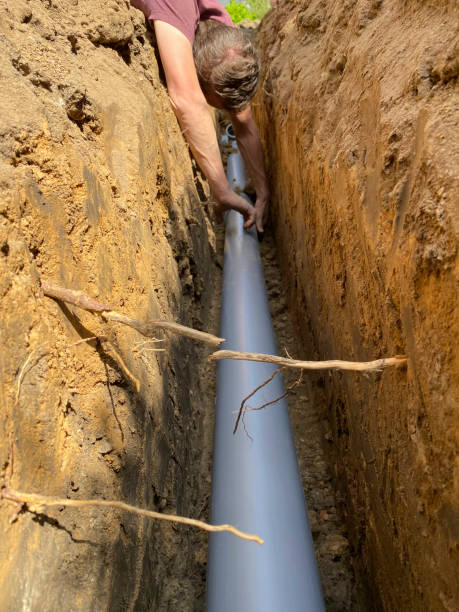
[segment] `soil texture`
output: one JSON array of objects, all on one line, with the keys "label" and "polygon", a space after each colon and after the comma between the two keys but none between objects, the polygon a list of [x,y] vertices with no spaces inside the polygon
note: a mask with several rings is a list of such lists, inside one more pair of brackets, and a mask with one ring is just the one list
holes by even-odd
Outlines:
[{"label": "soil texture", "polygon": [[458,280],[459,122],[457,1],[285,0],[263,19],[258,38],[262,69],[260,91],[253,105],[265,145],[271,179],[273,224],[289,301],[298,315],[300,352],[294,356],[306,359],[342,359],[362,361],[401,354],[408,356],[407,369],[391,369],[366,377],[356,373],[330,373],[315,379],[313,401],[325,407],[331,425],[328,437],[329,451],[335,455],[333,476],[340,489],[359,581],[368,595],[367,609],[452,611],[458,609],[459,474],[458,469],[459,423]]},{"label": "soil texture", "polygon": [[[0,461],[2,483],[24,492],[79,499],[113,499],[167,513],[200,517],[209,485],[201,476],[201,452],[207,380],[197,372],[209,352],[187,339],[158,333],[159,342],[150,341],[126,326],[105,322],[99,315],[43,296],[41,280],[80,291],[134,318],[174,320],[201,329],[207,321],[214,280],[215,239],[206,202],[209,190],[194,166],[170,105],[157,63],[153,38],[142,14],[123,0],[19,0],[0,3],[0,294],[2,318],[0,330]],[[20,512],[9,525],[15,506],[3,499],[0,516],[0,610],[54,611],[64,606],[75,611],[192,610],[205,572],[201,535],[192,530],[104,508],[46,508],[39,512]]]}]

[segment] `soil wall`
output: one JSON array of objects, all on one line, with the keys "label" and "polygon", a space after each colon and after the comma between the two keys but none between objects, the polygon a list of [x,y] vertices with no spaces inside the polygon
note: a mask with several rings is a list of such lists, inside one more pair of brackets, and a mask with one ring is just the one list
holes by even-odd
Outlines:
[{"label": "soil wall", "polygon": [[[10,441],[15,461],[9,486],[22,491],[61,497],[115,499],[161,511],[200,517],[203,507],[199,477],[203,405],[201,383],[195,371],[203,354],[191,341],[172,337],[159,344],[149,343],[132,328],[104,322],[98,315],[43,297],[40,280],[80,290],[126,314],[142,320],[164,318],[201,328],[211,287],[214,235],[198,191],[205,200],[206,187],[194,170],[159,74],[151,35],[142,15],[123,0],[10,0],[0,5],[0,294],[1,302],[0,403],[0,463],[4,485],[12,467]],[[106,610],[159,609],[192,610],[198,603],[196,584],[201,584],[205,563],[198,550],[203,541],[197,531],[154,522],[114,510],[95,508],[74,509],[61,507],[20,513],[11,525],[14,506],[2,500],[0,558],[0,610]],[[126,368],[140,382],[138,391]],[[109,344],[88,338],[105,337]]]},{"label": "soil wall", "polygon": [[303,358],[367,360],[400,354],[408,355],[407,369],[390,369],[373,376],[337,372],[314,378],[317,401],[324,401],[332,427],[327,444],[336,457],[335,475],[345,496],[345,509],[355,558],[359,560],[359,576],[369,595],[368,609],[454,611],[459,601],[457,577],[459,524],[458,421],[458,372],[457,255],[459,183],[457,172],[459,163],[457,3],[396,0],[285,0],[263,20],[259,37],[262,71],[260,91],[254,105],[268,157],[272,190],[272,215],[291,301],[295,305],[303,338]]}]

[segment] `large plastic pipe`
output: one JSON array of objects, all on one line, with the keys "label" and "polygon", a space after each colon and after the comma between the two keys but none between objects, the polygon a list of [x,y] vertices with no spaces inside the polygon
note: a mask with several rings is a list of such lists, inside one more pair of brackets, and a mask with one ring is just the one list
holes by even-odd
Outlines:
[{"label": "large plastic pipe", "polygon": [[[245,531],[261,536],[265,541],[263,546],[241,540],[229,534],[214,534],[210,535],[207,592],[207,612],[316,612],[325,610],[286,403],[282,401],[260,411],[248,412],[245,417],[246,432],[241,422],[236,435],[232,435],[241,400],[277,369],[271,364],[224,360],[218,365],[217,396],[212,484],[211,519],[213,524],[230,523]],[[226,226],[221,334],[227,341],[222,348],[276,354],[276,348],[270,317],[256,231],[243,231],[241,215],[231,210],[226,216]],[[234,152],[228,158],[228,179],[232,187],[244,190],[246,173],[239,152]],[[284,392],[280,375],[250,400],[249,405],[254,407],[280,396]]]}]

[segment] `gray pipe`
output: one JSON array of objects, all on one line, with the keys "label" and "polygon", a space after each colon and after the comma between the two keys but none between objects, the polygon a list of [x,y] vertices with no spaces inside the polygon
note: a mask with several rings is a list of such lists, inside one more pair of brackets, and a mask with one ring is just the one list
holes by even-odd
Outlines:
[{"label": "gray pipe", "polygon": [[[261,536],[266,543],[262,546],[222,533],[210,535],[207,590],[207,612],[287,612],[324,611],[324,606],[286,403],[282,401],[259,412],[248,412],[245,417],[246,433],[242,423],[234,436],[233,431],[237,412],[244,397],[271,375],[276,368],[271,364],[225,360],[218,363],[217,397],[212,485],[211,523],[230,523],[245,531]],[[277,353],[270,317],[256,233],[254,229],[243,231],[241,214],[231,211],[226,216],[226,226],[221,333],[227,340],[222,348],[273,354]],[[228,181],[233,188],[245,189],[245,174],[240,152],[234,152],[228,158]],[[248,402],[253,408],[283,394],[283,383],[279,376]]]}]

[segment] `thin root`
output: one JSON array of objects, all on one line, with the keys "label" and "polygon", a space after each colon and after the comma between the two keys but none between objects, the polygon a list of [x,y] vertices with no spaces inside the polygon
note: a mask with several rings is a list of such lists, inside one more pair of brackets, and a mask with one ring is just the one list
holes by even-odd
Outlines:
[{"label": "thin root", "polygon": [[283,399],[295,388],[301,384],[303,375],[303,371],[301,371],[299,376],[297,380],[292,383],[285,391],[285,392],[276,398],[265,403],[260,406],[256,407],[249,407],[245,409],[245,412],[253,411],[257,411],[261,410],[278,402]]},{"label": "thin root", "polygon": [[1,493],[1,497],[16,504],[20,504],[21,509],[25,508],[31,512],[41,513],[45,507],[57,506],[76,507],[98,506],[118,508],[125,511],[145,517],[193,526],[209,532],[220,532],[224,531],[229,532],[242,539],[256,542],[261,545],[265,542],[259,536],[243,532],[233,526],[225,524],[221,525],[212,525],[199,520],[181,516],[159,513],[127,504],[123,502],[112,500],[102,500],[98,499],[84,500],[64,499],[17,491],[8,488],[4,488]]},{"label": "thin root", "polygon": [[21,386],[25,376],[48,352],[48,350],[44,350],[43,354],[39,354],[34,363],[26,370],[27,367],[32,360],[32,358],[40,349],[40,347],[37,347],[30,353],[22,366],[17,379],[16,393],[15,402],[16,405],[19,401]]},{"label": "thin root", "polygon": [[122,370],[135,386],[137,392],[140,392],[140,382],[129,369],[123,360],[121,356],[116,350],[112,343],[106,340],[101,343],[104,350],[112,355]]},{"label": "thin root", "polygon": [[238,414],[233,431],[233,434],[235,434],[237,430],[239,423],[244,411],[244,407],[246,402],[258,391],[265,386],[274,379],[276,375],[280,373],[284,368],[282,367],[274,371],[272,375],[258,386],[248,395],[242,400]]},{"label": "thin root", "polygon": [[128,326],[136,330],[144,336],[151,337],[155,329],[163,329],[172,333],[190,338],[210,345],[216,347],[220,346],[225,339],[217,337],[211,334],[170,321],[156,320],[145,322],[135,319],[113,310],[111,306],[100,303],[78,290],[63,288],[43,280],[41,282],[44,295],[76,306],[83,309],[100,314],[105,321],[117,322]]}]

